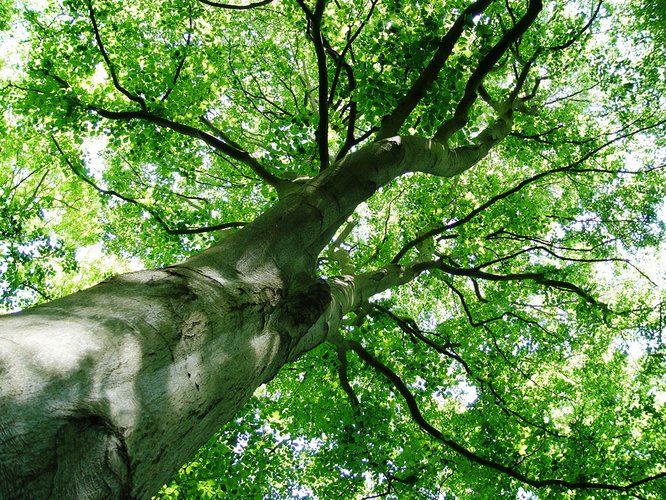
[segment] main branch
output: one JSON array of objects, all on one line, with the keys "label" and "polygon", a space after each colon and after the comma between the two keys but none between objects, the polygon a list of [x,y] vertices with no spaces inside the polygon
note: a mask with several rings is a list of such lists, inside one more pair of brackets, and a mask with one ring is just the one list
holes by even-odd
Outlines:
[{"label": "main branch", "polygon": [[467,122],[467,115],[477,97],[478,90],[486,76],[510,47],[514,43],[522,37],[537,17],[543,6],[541,0],[530,0],[527,10],[523,17],[510,29],[500,39],[482,59],[467,81],[463,95],[456,108],[452,117],[439,127],[434,138],[442,143],[446,143],[452,134],[463,127]]},{"label": "main branch", "polygon": [[451,53],[455,45],[461,36],[466,25],[470,24],[471,18],[481,13],[494,0],[478,0],[467,7],[458,17],[441,40],[437,49],[430,61],[398,104],[390,113],[382,118],[381,127],[377,135],[378,140],[396,135],[407,118],[424,96],[426,91],[436,79]]}]

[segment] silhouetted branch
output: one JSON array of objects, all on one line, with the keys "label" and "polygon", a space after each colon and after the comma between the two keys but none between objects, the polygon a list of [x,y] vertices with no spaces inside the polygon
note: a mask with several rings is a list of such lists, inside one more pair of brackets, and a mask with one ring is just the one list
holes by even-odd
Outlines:
[{"label": "silhouetted branch", "polygon": [[206,227],[173,229],[166,222],[153,207],[147,205],[135,199],[122,194],[112,189],[105,189],[100,187],[71,162],[54,136],[50,135],[58,151],[67,165],[74,174],[101,194],[114,197],[139,207],[149,213],[164,230],[168,234],[173,235],[198,234],[236,227],[246,226],[247,222],[229,222]]},{"label": "silhouetted branch", "polygon": [[614,257],[596,258],[590,258],[570,257],[558,254],[551,249],[545,246],[539,245],[521,249],[509,254],[483,263],[475,266],[474,269],[480,269],[511,260],[523,254],[538,251],[542,251],[560,260],[571,262],[589,263],[612,262],[622,263],[627,265],[635,270],[653,285],[657,286],[653,280],[627,259]]},{"label": "silhouetted branch", "polygon": [[602,0],[599,1],[590,19],[578,32],[573,35],[570,39],[563,43],[555,46],[549,47],[549,50],[553,51],[557,51],[562,50],[567,48],[577,41],[581,37],[585,31],[587,31],[597,17],[600,10],[602,4]]},{"label": "silhouetted branch", "polygon": [[596,87],[599,86],[599,82],[597,82],[584,88],[561,97],[557,97],[543,103],[544,107],[550,105],[575,97]]},{"label": "silhouetted branch", "polygon": [[339,361],[338,370],[338,375],[341,387],[345,392],[352,407],[353,411],[356,416],[360,416],[360,404],[357,396],[353,388],[350,384],[347,371],[348,362],[347,359],[347,350],[340,346],[336,346]]},{"label": "silhouetted branch", "polygon": [[[530,427],[537,428],[554,437],[561,438],[566,437],[540,424],[532,421],[509,407],[508,403],[498,392],[491,381],[476,374],[469,364],[458,354],[453,350],[457,345],[450,342],[440,344],[429,339],[421,330],[417,328],[415,322],[398,316],[380,304],[374,302],[373,307],[394,320],[402,330],[413,338],[422,342],[437,352],[455,361],[461,365],[467,376],[478,383],[481,390],[488,390],[504,413],[514,417]],[[529,324],[535,324],[540,327],[537,322],[531,322],[515,314],[508,312],[496,317],[477,322],[473,318],[461,292],[446,280],[443,280],[446,284],[460,299],[469,321],[472,326],[477,327],[503,319],[506,314]]]},{"label": "silhouetted branch", "polygon": [[249,153],[197,128],[168,119],[146,110],[136,111],[111,111],[92,105],[88,108],[97,113],[104,118],[118,120],[127,120],[140,119],[202,141],[215,149],[223,152],[232,158],[241,162],[249,166],[263,181],[272,186],[278,187],[290,182],[273,175],[269,172],[253,157]]},{"label": "silhouetted branch", "polygon": [[139,104],[142,110],[146,110],[147,107],[144,98],[138,95],[133,94],[122,86],[117,76],[116,70],[108,54],[102,41],[91,0],[87,0],[89,16],[91,20],[97,45],[100,51],[108,69],[112,79],[114,87],[129,99]]},{"label": "silhouetted branch", "polygon": [[189,10],[189,29],[187,34],[185,47],[183,49],[183,54],[178,64],[171,84],[161,99],[162,102],[166,101],[175,87],[185,62],[187,55],[188,48],[190,47],[193,28],[193,19],[192,6],[190,3]]},{"label": "silhouetted branch", "polygon": [[326,0],[317,0],[314,12],[309,8],[304,0],[296,0],[306,16],[308,27],[308,32],[313,43],[317,59],[318,81],[318,113],[319,117],[318,126],[316,133],[316,139],[320,160],[320,171],[327,169],[329,164],[328,141],[328,127],[329,123],[328,108],[328,75],[324,42],[321,30],[321,24]]},{"label": "silhouetted branch", "polygon": [[34,285],[26,281],[21,281],[20,280],[19,285],[25,288],[32,290],[45,300],[47,301],[51,301],[54,299],[46,292],[41,290],[41,289]]},{"label": "silhouetted branch", "polygon": [[221,3],[208,0],[198,0],[203,4],[214,7],[223,9],[236,10],[247,10],[263,6],[270,4],[274,0],[263,0],[243,5]]},{"label": "silhouetted branch", "polygon": [[574,284],[563,280],[551,279],[545,273],[539,272],[530,272],[499,274],[484,272],[477,268],[463,268],[445,263],[442,259],[432,266],[452,275],[472,277],[478,279],[493,281],[520,281],[529,280],[541,285],[558,289],[572,292],[579,296],[591,304],[598,306],[604,306],[587,292],[581,288]]},{"label": "silhouetted branch", "polygon": [[434,55],[411,87],[393,110],[382,118],[381,126],[377,136],[378,140],[396,135],[401,127],[423,97],[426,91],[435,80],[446,62],[465,27],[469,22],[470,18],[484,11],[493,0],[478,0],[466,8],[457,18],[453,24],[442,38]]},{"label": "silhouetted branch", "polygon": [[571,481],[559,479],[540,479],[530,477],[513,468],[477,454],[467,448],[456,441],[448,437],[441,431],[430,424],[425,418],[421,412],[414,396],[399,376],[365,349],[358,341],[348,340],[346,344],[364,361],[389,381],[405,400],[412,418],[422,431],[428,434],[449,448],[476,464],[495,470],[521,482],[536,488],[551,487],[561,487],[571,489],[594,489],[612,491],[627,491],[652,481],[666,477],[666,471],[631,482],[625,485],[620,485],[582,481]]}]

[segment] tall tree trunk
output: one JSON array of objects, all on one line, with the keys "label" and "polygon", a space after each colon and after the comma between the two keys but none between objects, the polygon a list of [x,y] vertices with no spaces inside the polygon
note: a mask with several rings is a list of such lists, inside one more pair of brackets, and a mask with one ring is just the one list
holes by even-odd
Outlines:
[{"label": "tall tree trunk", "polygon": [[0,498],[87,498],[150,497],[195,450],[236,413],[259,385],[271,379],[289,358],[296,340],[320,317],[329,300],[328,286],[306,278],[307,272],[288,291],[284,277],[291,276],[278,269],[272,260],[254,256],[266,241],[244,241],[243,253],[234,252],[244,234],[237,234],[211,252],[178,266],[120,275],[85,291],[0,319]]},{"label": "tall tree trunk", "polygon": [[287,359],[289,343],[268,325],[272,307],[279,301],[279,295],[267,288],[263,296],[252,295],[245,284],[230,272],[223,284],[193,269],[176,267],[122,275],[77,294],[2,319],[0,323],[0,498],[67,498],[148,497],[224,422],[228,421],[250,396],[256,387],[270,379]]},{"label": "tall tree trunk", "polygon": [[452,176],[477,162],[485,153],[451,154],[440,145],[418,138],[394,138],[374,143],[350,155],[284,198],[251,224],[224,239],[221,243],[179,265],[118,276],[82,292],[0,319],[0,498],[148,498],[224,423],[230,420],[258,386],[270,380],[285,363],[324,341],[337,328],[343,315],[375,292],[405,281],[414,276],[395,266],[373,273],[343,279],[317,280],[315,274],[317,256],[357,205],[393,178],[411,169]]}]

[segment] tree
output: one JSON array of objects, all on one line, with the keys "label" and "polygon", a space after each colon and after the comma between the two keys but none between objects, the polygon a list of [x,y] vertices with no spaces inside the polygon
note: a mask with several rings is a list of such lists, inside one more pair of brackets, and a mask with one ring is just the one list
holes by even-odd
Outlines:
[{"label": "tree", "polygon": [[[286,0],[221,3],[205,0],[165,0],[134,4],[111,0],[67,0],[2,9],[5,24],[20,38],[4,68],[2,170],[2,293],[6,309],[25,308],[0,318],[0,497],[5,498],[149,498],[174,476],[160,496],[311,496],[484,497],[576,494],[658,498],[666,489],[664,338],[659,280],[631,260],[655,261],[665,228],[658,215],[664,195],[663,34],[657,22],[662,11],[625,2],[457,1],[442,2]],[[153,269],[116,274],[138,264]]]}]

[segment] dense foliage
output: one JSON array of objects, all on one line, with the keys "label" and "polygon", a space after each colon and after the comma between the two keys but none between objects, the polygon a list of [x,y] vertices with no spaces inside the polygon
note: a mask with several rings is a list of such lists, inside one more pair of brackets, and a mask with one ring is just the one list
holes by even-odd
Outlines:
[{"label": "dense foliage", "polygon": [[[389,264],[438,257],[444,265],[381,295],[348,317],[342,335],[363,345],[365,351],[338,353],[333,345],[322,345],[285,369],[253,399],[236,421],[223,428],[159,493],[162,498],[318,498],[387,496],[391,498],[610,497],[626,495],[620,487],[660,473],[660,478],[630,489],[642,498],[666,497],[666,374],[663,240],[665,179],[663,2],[596,1],[546,2],[538,18],[486,74],[463,128],[450,137],[451,148],[476,138],[516,88],[523,97],[513,119],[513,131],[470,171],[450,179],[417,174],[396,179],[362,204],[320,258],[319,275],[355,274]],[[262,212],[277,199],[274,180],[317,175],[323,150],[331,150],[331,161],[369,142],[427,65],[445,33],[468,5],[468,1],[344,0],[307,4],[297,0],[276,0],[248,9],[230,9],[192,0],[0,2],[2,109],[0,164],[0,296],[7,311],[70,293],[123,270],[172,264],[202,249]],[[464,19],[466,27],[448,60],[401,127],[403,133],[431,138],[455,110],[474,71],[494,45],[525,14],[526,1],[494,1],[481,13]],[[214,146],[205,136],[218,138],[261,161],[261,168]],[[321,81],[325,81],[328,144],[321,146]],[[446,440],[517,474],[467,458]],[[424,422],[443,433],[444,439],[425,432]],[[558,478],[567,484],[538,482]]]}]

